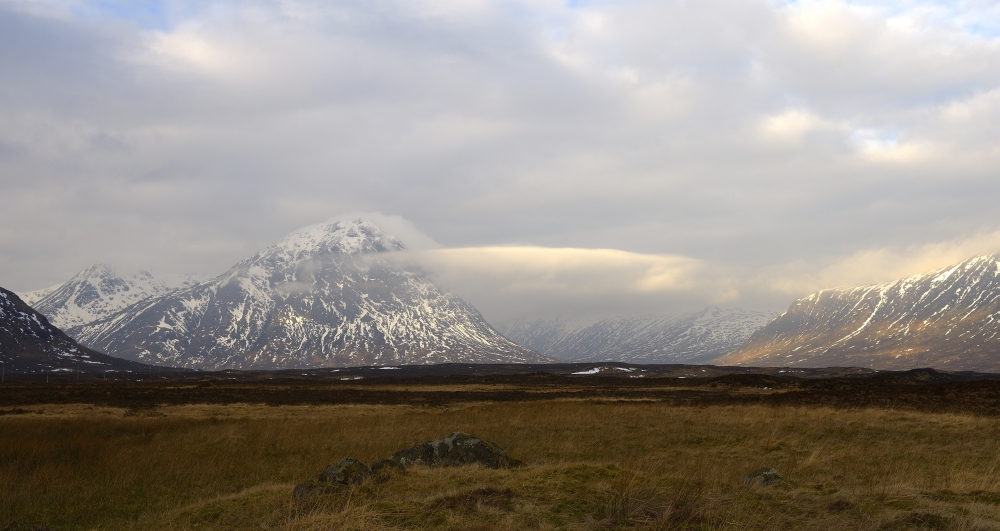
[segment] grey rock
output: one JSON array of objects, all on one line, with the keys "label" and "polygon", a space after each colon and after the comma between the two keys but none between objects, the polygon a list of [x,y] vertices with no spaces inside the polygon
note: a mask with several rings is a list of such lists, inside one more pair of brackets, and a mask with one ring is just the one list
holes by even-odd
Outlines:
[{"label": "grey rock", "polygon": [[[476,463],[488,468],[505,468],[517,466],[518,462],[508,457],[504,450],[493,442],[485,441],[466,433],[460,432],[454,432],[440,440],[428,442],[396,453],[386,460],[404,467],[416,465],[421,465],[434,467],[441,466],[457,466]],[[387,465],[380,464],[380,468]]]},{"label": "grey rock", "polygon": [[327,466],[321,473],[318,479],[296,485],[293,494],[294,498],[303,498],[336,491],[353,484],[357,484],[372,476],[372,470],[367,465],[353,458],[347,457]]},{"label": "grey rock", "polygon": [[386,481],[395,472],[405,472],[406,467],[420,465],[433,467],[446,466],[458,466],[478,463],[483,467],[497,469],[517,466],[521,463],[511,458],[494,442],[485,441],[464,432],[454,432],[440,440],[428,442],[396,453],[388,458],[375,461],[370,467],[353,458],[345,458],[328,466],[317,479],[297,485],[293,493],[294,498],[302,498],[339,491],[348,485],[360,483],[370,478],[376,481]]},{"label": "grey rock", "polygon": [[322,472],[319,477],[319,482],[343,485],[355,484],[360,483],[372,475],[372,469],[360,461],[349,457],[344,458],[327,466]]},{"label": "grey rock", "polygon": [[781,482],[784,478],[775,468],[761,468],[745,476],[744,481],[744,485],[749,486],[770,486]]}]

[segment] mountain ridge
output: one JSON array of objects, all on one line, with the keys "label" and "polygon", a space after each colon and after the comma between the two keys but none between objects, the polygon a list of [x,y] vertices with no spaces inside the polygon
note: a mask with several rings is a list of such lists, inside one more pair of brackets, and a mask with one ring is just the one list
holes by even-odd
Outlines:
[{"label": "mountain ridge", "polygon": [[886,283],[849,288],[835,288],[820,291],[795,301],[782,315],[755,333],[737,350],[712,362],[723,364],[771,364],[795,366],[849,365],[898,370],[920,367],[931,367],[950,370],[981,370],[1000,371],[1000,286],[1000,256],[993,254],[974,257],[953,265]]},{"label": "mountain ridge", "polygon": [[125,371],[138,371],[143,369],[143,365],[105,355],[82,346],[49,322],[45,316],[28,305],[13,292],[0,287],[0,359],[4,364],[4,370],[8,373],[83,372],[93,372],[110,370]]}]

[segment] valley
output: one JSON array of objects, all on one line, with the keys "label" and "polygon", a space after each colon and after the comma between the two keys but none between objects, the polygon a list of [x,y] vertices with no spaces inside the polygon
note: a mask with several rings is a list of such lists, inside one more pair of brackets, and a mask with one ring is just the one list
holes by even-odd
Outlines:
[{"label": "valley", "polygon": [[[918,371],[885,374],[862,370],[803,371],[799,376],[733,373],[691,379],[672,376],[638,378],[573,374],[575,365],[556,374],[476,367],[455,373],[409,374],[346,380],[335,374],[299,375],[266,373],[155,374],[140,381],[105,381],[94,377],[48,383],[33,377],[0,386],[0,523],[17,522],[17,529],[199,529],[363,530],[458,529],[748,529],[991,529],[1000,524],[999,440],[1000,382],[979,375]],[[411,469],[311,498],[292,498],[293,487],[345,455],[366,461],[460,430],[495,442],[522,465],[496,470],[474,466]],[[744,476],[762,467],[774,467],[783,480],[772,486],[744,485]]]}]

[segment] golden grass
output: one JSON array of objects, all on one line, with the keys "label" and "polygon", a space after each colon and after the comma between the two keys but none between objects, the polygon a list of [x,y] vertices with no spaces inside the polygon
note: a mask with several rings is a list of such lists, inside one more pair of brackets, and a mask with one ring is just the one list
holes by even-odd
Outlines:
[{"label": "golden grass", "polygon": [[[447,409],[365,405],[343,406],[188,405],[135,410],[68,405],[31,407],[34,413],[0,416],[0,528],[10,520],[51,524],[60,529],[274,529],[297,530],[358,529],[871,529],[1000,529],[1000,424],[996,418],[894,411],[750,406],[673,407],[653,402],[555,400],[546,402],[465,404]],[[512,470],[414,468],[387,481],[359,485],[335,494],[297,501],[290,497],[294,484],[315,477],[326,464],[348,455],[369,462],[459,429],[496,442],[526,465]],[[774,487],[743,487],[743,475],[765,465],[778,469],[788,480]]]}]

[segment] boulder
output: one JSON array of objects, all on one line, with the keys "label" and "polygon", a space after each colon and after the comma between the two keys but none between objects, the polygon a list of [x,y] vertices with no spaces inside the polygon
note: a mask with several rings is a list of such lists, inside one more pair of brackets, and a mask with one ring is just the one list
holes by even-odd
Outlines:
[{"label": "boulder", "polygon": [[356,484],[360,483],[372,475],[372,470],[365,464],[355,459],[348,457],[347,457],[327,466],[321,473],[318,480],[323,483],[330,483],[342,485]]},{"label": "boulder", "polygon": [[505,468],[515,466],[519,463],[508,457],[504,450],[493,442],[485,441],[466,433],[460,432],[453,432],[442,439],[421,444],[408,449],[397,452],[385,460],[390,463],[375,462],[380,467],[391,466],[390,462],[402,467],[421,465],[434,467],[443,466],[457,466],[476,463],[488,468]]},{"label": "boulder", "polygon": [[294,497],[299,498],[322,494],[341,489],[349,485],[360,483],[372,475],[372,471],[367,465],[353,458],[347,457],[327,466],[321,473],[318,479],[297,485],[293,493]]},{"label": "boulder", "polygon": [[749,486],[760,486],[767,487],[781,482],[784,478],[775,468],[762,468],[746,475],[744,479],[744,485]]}]

